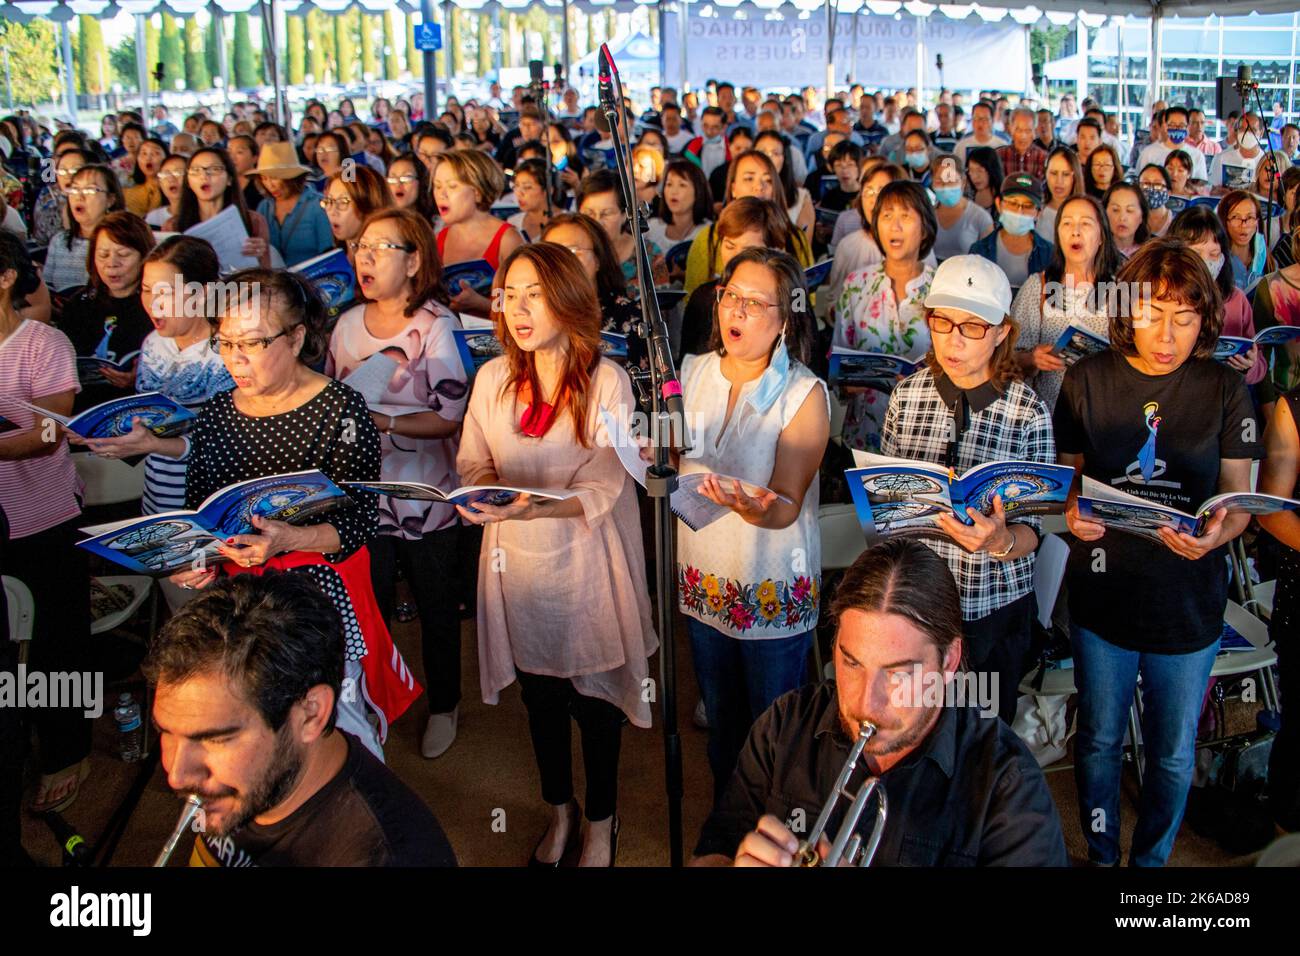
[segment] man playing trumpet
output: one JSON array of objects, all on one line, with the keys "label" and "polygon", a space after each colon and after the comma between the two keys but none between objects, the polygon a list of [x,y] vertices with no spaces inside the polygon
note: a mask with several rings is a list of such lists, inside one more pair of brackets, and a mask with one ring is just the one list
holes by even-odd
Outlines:
[{"label": "man playing trumpet", "polygon": [[153,643],[144,671],[157,686],[152,716],[161,734],[162,762],[173,791],[199,796],[203,803],[190,862],[199,866],[415,866],[456,865],[452,850],[436,819],[422,801],[356,739],[335,727],[336,703],[344,689],[344,645],[342,622],[333,604],[310,578],[293,572],[227,577],[205,589],[166,624]]},{"label": "man playing trumpet", "polygon": [[[889,813],[874,860],[883,865],[944,866],[1054,866],[1067,864],[1059,816],[1037,763],[1012,730],[989,709],[957,705],[951,699],[962,658],[962,616],[957,588],[944,560],[916,540],[893,539],[864,552],[845,574],[831,607],[837,626],[834,650],[835,679],[785,694],[755,723],[724,796],[703,825],[693,865],[791,866],[799,862],[801,842],[828,799],[835,799],[835,784],[864,721],[875,727],[845,788],[855,794],[870,775],[888,795]],[[850,803],[841,797],[816,848],[823,859]],[[855,830],[867,842],[875,819],[874,803],[869,803]]]}]

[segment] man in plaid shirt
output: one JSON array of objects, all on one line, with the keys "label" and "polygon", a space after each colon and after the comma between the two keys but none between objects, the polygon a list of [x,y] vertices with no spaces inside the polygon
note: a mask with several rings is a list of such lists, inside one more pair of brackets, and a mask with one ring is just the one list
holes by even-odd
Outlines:
[{"label": "man in plaid shirt", "polygon": [[1048,153],[1035,144],[1035,115],[1031,110],[1021,107],[1013,112],[1010,127],[1012,143],[996,150],[1005,175],[1010,176],[1016,173],[1027,173],[1040,181],[1045,180]]},{"label": "man in plaid shirt", "polygon": [[[1007,278],[995,264],[979,256],[958,256],[945,261],[937,270],[925,302],[933,346],[925,368],[900,383],[892,393],[883,428],[880,450],[884,455],[945,465],[960,473],[985,462],[1015,460],[1055,465],[1056,451],[1048,406],[1029,388],[1011,376],[1016,329],[1008,314],[1012,296]],[[966,525],[945,514],[938,519],[946,538],[926,538],[926,543],[945,559],[959,587],[970,668],[998,673],[999,715],[1009,722],[1014,718],[1017,688],[1027,662],[1032,626],[1034,555],[1038,542],[1039,519],[1028,517],[1007,520],[1000,498],[996,499],[992,515],[971,514],[974,525]]]}]

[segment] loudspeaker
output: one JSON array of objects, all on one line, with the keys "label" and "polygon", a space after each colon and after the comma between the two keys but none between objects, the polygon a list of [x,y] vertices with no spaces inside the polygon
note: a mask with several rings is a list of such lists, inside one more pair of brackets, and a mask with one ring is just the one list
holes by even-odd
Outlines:
[{"label": "loudspeaker", "polygon": [[1216,113],[1220,122],[1226,122],[1228,116],[1232,111],[1245,112],[1242,98],[1233,86],[1238,80],[1233,76],[1217,77],[1216,84]]}]

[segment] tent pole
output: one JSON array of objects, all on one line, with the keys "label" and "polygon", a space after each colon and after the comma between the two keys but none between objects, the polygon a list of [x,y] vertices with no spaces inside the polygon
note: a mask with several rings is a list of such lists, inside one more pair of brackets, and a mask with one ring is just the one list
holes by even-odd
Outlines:
[{"label": "tent pole", "polygon": [[74,67],[72,54],[71,33],[68,21],[64,20],[60,24],[61,44],[64,69],[65,91],[65,106],[71,120],[75,126],[78,119]]},{"label": "tent pole", "polygon": [[834,96],[834,64],[833,60],[834,48],[835,5],[833,0],[826,0],[827,35],[826,40],[827,57],[826,64],[826,89],[823,101],[828,100]]},{"label": "tent pole", "polygon": [[570,31],[570,7],[569,0],[563,0],[562,9],[562,31],[561,58],[565,82],[569,83],[569,73],[571,62]]},{"label": "tent pole", "polygon": [[[228,55],[226,43],[224,23],[224,13],[217,8],[213,14],[213,21],[210,28],[216,32],[216,36],[218,60],[217,64],[218,72],[221,78],[221,86],[226,113],[230,112],[230,107]],[[316,82],[322,82],[319,78]]]},{"label": "tent pole", "polygon": [[149,69],[146,60],[146,18],[144,14],[135,14],[135,44],[137,64],[137,73],[141,102],[140,111],[144,128],[148,131],[150,124],[150,112],[148,104],[149,78]]},{"label": "tent pole", "polygon": [[1149,90],[1148,103],[1153,103],[1160,98],[1160,69],[1162,50],[1162,12],[1160,6],[1153,6],[1150,21],[1150,55],[1148,61],[1148,78]]},{"label": "tent pole", "polygon": [[688,36],[689,0],[678,0],[679,14],[680,37],[681,41],[680,78],[679,86],[681,96],[690,89],[689,83],[687,59],[688,53]]},{"label": "tent pole", "polygon": [[926,51],[924,39],[927,18],[917,15],[915,18],[916,38],[916,108],[924,111],[923,105],[924,101],[924,87],[926,72]]},{"label": "tent pole", "polygon": [[[435,51],[425,49],[422,53],[423,61],[424,93],[425,102],[424,119],[430,119],[438,116],[437,101],[437,73]],[[421,24],[434,24],[433,5],[433,0],[421,0]]]},{"label": "tent pole", "polygon": [[659,86],[664,86],[668,84],[668,79],[666,75],[666,39],[665,35],[666,17],[666,10],[664,0],[658,0],[657,4],[658,32]]}]

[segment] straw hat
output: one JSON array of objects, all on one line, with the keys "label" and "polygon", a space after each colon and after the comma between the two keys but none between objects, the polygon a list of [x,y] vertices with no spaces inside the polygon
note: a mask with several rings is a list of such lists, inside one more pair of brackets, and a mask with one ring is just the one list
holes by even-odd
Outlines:
[{"label": "straw hat", "polygon": [[308,174],[312,171],[299,162],[295,148],[291,143],[273,142],[261,146],[256,169],[248,174],[280,179],[289,179]]}]

